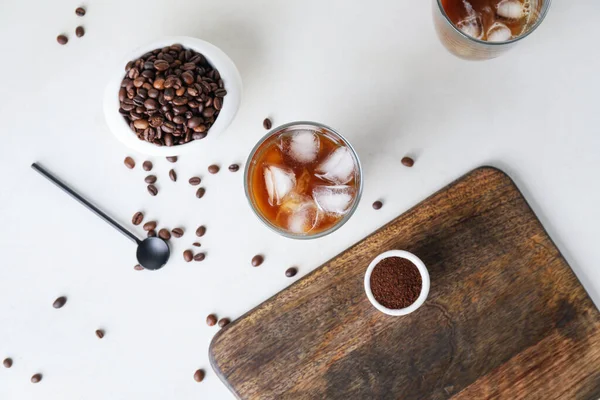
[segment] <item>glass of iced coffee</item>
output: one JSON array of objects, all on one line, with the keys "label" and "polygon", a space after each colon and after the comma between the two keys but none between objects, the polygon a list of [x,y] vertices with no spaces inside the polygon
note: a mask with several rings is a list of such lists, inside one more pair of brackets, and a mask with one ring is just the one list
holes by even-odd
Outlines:
[{"label": "glass of iced coffee", "polygon": [[518,42],[529,35],[541,24],[550,6],[551,0],[433,0],[433,12],[435,29],[443,45],[452,53],[461,58],[471,60],[484,60],[497,57],[511,48]]},{"label": "glass of iced coffee", "polygon": [[358,156],[348,141],[331,128],[314,122],[294,122],[275,128],[259,141],[250,154],[245,170],[245,187],[246,195],[254,212],[269,228],[284,236],[297,239],[311,239],[324,236],[338,229],[351,217],[359,202],[362,191],[362,171]]}]

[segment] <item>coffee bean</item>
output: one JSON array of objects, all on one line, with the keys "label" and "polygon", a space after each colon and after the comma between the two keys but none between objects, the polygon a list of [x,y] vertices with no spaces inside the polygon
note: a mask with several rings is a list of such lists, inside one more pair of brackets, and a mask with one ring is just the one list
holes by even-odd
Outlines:
[{"label": "coffee bean", "polygon": [[149,230],[147,234],[147,237],[156,237],[157,235],[155,230]]},{"label": "coffee bean", "polygon": [[201,226],[197,228],[196,232],[196,236],[201,237],[205,235],[206,231],[207,230],[205,226]]},{"label": "coffee bean", "polygon": [[144,161],[142,166],[145,172],[146,171],[151,171],[153,167],[153,165],[151,161]]},{"label": "coffee bean", "polygon": [[85,15],[86,12],[84,8],[80,7],[77,7],[75,11],[76,15],[81,17]]},{"label": "coffee bean", "polygon": [[184,232],[185,231],[181,228],[175,228],[170,232],[172,233],[174,237],[179,238],[183,236]]},{"label": "coffee bean", "polygon": [[198,369],[194,374],[194,380],[197,382],[201,382],[204,380],[205,374],[204,370],[200,369]]},{"label": "coffee bean", "polygon": [[146,176],[145,179],[144,179],[146,183],[151,184],[155,183],[157,181],[157,177],[154,175],[150,175]]},{"label": "coffee bean", "polygon": [[6,368],[11,368],[13,364],[13,360],[11,358],[7,358],[3,360],[3,366]]},{"label": "coffee bean", "polygon": [[166,158],[169,162],[174,163],[178,161],[178,157],[176,156],[168,156],[170,157],[166,157]]},{"label": "coffee bean", "polygon": [[68,41],[68,40],[67,36],[60,34],[62,35],[57,36],[57,42],[62,45],[65,45]]},{"label": "coffee bean", "polygon": [[133,169],[135,166],[135,161],[130,157],[126,157],[124,161],[125,166],[130,169]]},{"label": "coffee bean", "polygon": [[218,173],[220,169],[219,166],[212,164],[214,165],[210,165],[208,168],[209,173],[214,174]]},{"label": "coffee bean", "polygon": [[104,331],[100,329],[97,329],[95,332],[96,336],[100,339],[102,339],[104,336]]},{"label": "coffee bean", "polygon": [[134,267],[134,270],[139,271],[140,271],[144,270],[144,266],[143,268],[140,264],[136,264]]},{"label": "coffee bean", "polygon": [[161,72],[166,70],[169,68],[169,64],[167,61],[163,60],[157,60],[155,61],[154,62],[154,68],[159,71],[161,71]]},{"label": "coffee bean", "polygon": [[42,374],[38,373],[36,374],[34,374],[31,378],[31,382],[33,383],[37,383],[41,381],[42,379]]},{"label": "coffee bean", "polygon": [[218,326],[222,328],[226,326],[231,322],[229,318],[221,318],[218,322]]},{"label": "coffee bean", "polygon": [[205,253],[199,253],[194,256],[194,260],[199,262],[204,260],[206,256]]},{"label": "coffee bean", "polygon": [[215,97],[214,102],[213,100],[213,105],[215,109],[219,111],[221,110],[223,105],[222,101],[220,97]]},{"label": "coffee bean", "polygon": [[143,229],[146,231],[154,230],[156,228],[157,224],[157,222],[155,221],[148,221],[143,225]]},{"label": "coffee bean", "polygon": [[264,129],[269,130],[272,128],[272,123],[270,119],[269,118],[265,118],[263,122],[263,125]]},{"label": "coffee bean", "polygon": [[147,186],[147,189],[150,195],[152,196],[156,196],[158,192],[158,189],[152,184],[151,184]]},{"label": "coffee bean", "polygon": [[76,36],[80,38],[80,37],[84,36],[85,32],[84,28],[82,26],[78,26],[75,31],[76,32]]},{"label": "coffee bean", "polygon": [[201,182],[201,178],[197,177],[193,177],[189,179],[189,184],[195,186],[199,185]]},{"label": "coffee bean", "polygon": [[206,321],[206,322],[208,326],[212,326],[216,325],[216,324],[218,320],[217,316],[215,314],[211,314],[207,316]]},{"label": "coffee bean", "polygon": [[66,297],[62,296],[60,297],[59,297],[53,302],[53,306],[55,309],[59,309],[63,307],[66,303],[67,300]]},{"label": "coffee bean", "polygon": [[195,242],[194,241],[193,246],[197,247],[201,247],[201,243],[197,242]]},{"label": "coffee bean", "polygon": [[378,210],[382,208],[383,204],[381,201],[375,201],[372,205],[373,209]]},{"label": "coffee bean", "polygon": [[253,257],[251,261],[252,266],[256,267],[260,266],[263,262],[264,261],[264,257],[261,255],[257,255]]},{"label": "coffee bean", "polygon": [[177,175],[174,169],[171,169],[169,172],[169,176],[170,178],[173,182],[177,181]]},{"label": "coffee bean", "polygon": [[297,268],[293,267],[289,268],[285,271],[286,278],[287,277],[294,277],[297,273],[298,272]]},{"label": "coffee bean", "polygon": [[414,161],[412,158],[405,156],[407,157],[403,157],[401,161],[402,164],[407,167],[411,167],[414,165]]},{"label": "coffee bean", "polygon": [[144,129],[148,128],[149,124],[148,120],[144,119],[137,119],[139,120],[135,120],[134,123],[135,128],[140,129]]},{"label": "coffee bean", "polygon": [[190,250],[185,250],[183,253],[184,260],[187,262],[191,262],[193,258],[193,252]]},{"label": "coffee bean", "polygon": [[237,172],[239,169],[239,165],[237,164],[233,164],[229,166],[229,171],[233,172]]},{"label": "coffee bean", "polygon": [[199,140],[204,138],[208,135],[205,133],[195,133],[191,136],[195,139],[193,140]]},{"label": "coffee bean", "polygon": [[144,216],[142,212],[137,212],[133,215],[132,220],[132,224],[137,226],[138,225],[143,221]]},{"label": "coffee bean", "polygon": [[168,229],[162,228],[164,229],[160,229],[158,233],[158,236],[164,240],[168,240],[171,238],[171,234]]},{"label": "coffee bean", "polygon": [[196,196],[197,198],[201,198],[205,195],[206,189],[202,187],[200,187],[196,192]]}]

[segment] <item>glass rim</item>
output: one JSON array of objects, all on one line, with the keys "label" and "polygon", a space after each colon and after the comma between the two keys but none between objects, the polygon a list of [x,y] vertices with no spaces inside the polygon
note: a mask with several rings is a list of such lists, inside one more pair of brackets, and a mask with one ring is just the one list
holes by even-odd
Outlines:
[{"label": "glass rim", "polygon": [[456,32],[463,37],[473,42],[491,46],[500,46],[515,43],[523,39],[528,36],[537,29],[542,22],[545,18],[547,14],[551,4],[552,0],[542,0],[543,4],[538,18],[534,25],[525,33],[507,41],[499,42],[490,42],[475,38],[466,34],[459,29],[457,27],[450,19],[447,14],[442,4],[442,0],[436,0],[440,11],[446,21],[454,30]]},{"label": "glass rim", "polygon": [[[244,189],[246,197],[250,207],[256,216],[271,230],[280,235],[291,239],[308,240],[320,238],[335,232],[345,224],[355,212],[361,199],[364,185],[363,180],[363,172],[359,157],[355,149],[345,137],[331,127],[320,123],[309,121],[296,121],[281,125],[272,129],[262,137],[252,149],[246,161],[244,173]],[[356,197],[353,204],[347,213],[334,225],[328,229],[314,234],[295,234],[273,224],[261,214],[254,204],[251,197],[248,181],[252,159],[262,144],[275,135],[296,126],[308,126],[318,129],[323,129],[339,138],[351,152],[357,164],[359,183]]]}]

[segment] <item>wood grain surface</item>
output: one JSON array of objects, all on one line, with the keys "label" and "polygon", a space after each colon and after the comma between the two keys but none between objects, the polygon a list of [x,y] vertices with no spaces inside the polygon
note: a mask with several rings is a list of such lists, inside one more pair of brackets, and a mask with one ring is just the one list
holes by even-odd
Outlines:
[{"label": "wood grain surface", "polygon": [[[240,399],[466,399],[600,399],[600,314],[564,259],[510,178],[495,168],[479,168],[445,188],[226,327],[213,340],[210,351],[212,365],[221,378]],[[392,249],[405,249],[418,255],[428,267],[431,279],[429,298],[419,310],[405,317],[391,317],[377,311],[367,300],[363,286],[364,273],[370,261],[380,253]]]}]

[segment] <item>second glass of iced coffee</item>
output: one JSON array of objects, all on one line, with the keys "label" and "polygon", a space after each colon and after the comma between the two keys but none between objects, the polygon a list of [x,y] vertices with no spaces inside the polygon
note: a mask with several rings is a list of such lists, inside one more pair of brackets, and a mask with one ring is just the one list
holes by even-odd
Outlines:
[{"label": "second glass of iced coffee", "polygon": [[351,217],[359,202],[362,192],[362,170],[357,154],[348,141],[330,127],[313,122],[294,122],[275,128],[262,138],[252,151],[246,164],[245,173],[245,189],[247,197],[254,212],[269,228],[284,236],[297,239],[311,239],[324,236],[338,229]]}]

